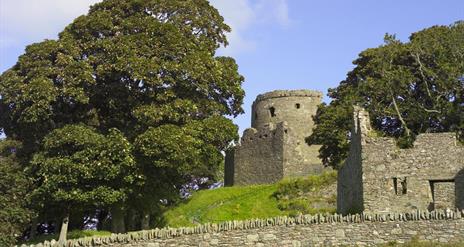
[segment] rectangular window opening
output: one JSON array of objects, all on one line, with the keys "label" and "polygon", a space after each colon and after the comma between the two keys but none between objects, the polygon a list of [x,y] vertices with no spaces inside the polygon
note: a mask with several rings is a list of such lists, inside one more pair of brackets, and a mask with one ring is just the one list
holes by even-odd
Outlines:
[{"label": "rectangular window opening", "polygon": [[394,177],[393,180],[393,185],[395,193],[395,195],[403,195],[407,194],[408,189],[407,188],[407,177]]}]

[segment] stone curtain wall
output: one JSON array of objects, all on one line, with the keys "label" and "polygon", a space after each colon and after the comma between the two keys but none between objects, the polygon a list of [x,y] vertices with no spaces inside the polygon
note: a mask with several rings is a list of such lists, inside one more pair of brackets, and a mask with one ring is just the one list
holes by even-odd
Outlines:
[{"label": "stone curtain wall", "polygon": [[[406,242],[413,238],[421,240],[439,242],[464,242],[464,211],[445,211],[425,212],[417,211],[409,213],[373,214],[347,215],[343,217],[339,215],[307,215],[296,217],[280,217],[258,220],[233,221],[216,224],[206,224],[195,227],[181,228],[166,228],[115,235],[104,237],[86,238],[68,241],[65,245],[70,247],[85,246],[109,246],[122,247],[143,246],[150,247],[173,246],[310,246],[345,245],[372,246],[393,241],[401,243]],[[39,247],[59,246],[54,242],[47,242],[30,247]]]},{"label": "stone curtain wall", "polygon": [[[252,128],[246,129],[242,137],[240,144],[234,147],[233,152],[226,153],[225,174],[225,186],[236,185],[261,184],[279,182],[283,176],[283,144],[288,139],[287,126],[283,123],[279,123],[275,129],[269,128],[263,128],[259,130]],[[230,178],[232,176],[232,182]]]}]

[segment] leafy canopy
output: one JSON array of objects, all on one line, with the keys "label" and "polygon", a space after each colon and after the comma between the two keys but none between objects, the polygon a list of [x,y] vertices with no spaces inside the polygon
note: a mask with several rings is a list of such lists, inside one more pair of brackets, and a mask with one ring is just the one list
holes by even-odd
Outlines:
[{"label": "leafy canopy", "polygon": [[45,137],[42,151],[35,154],[32,163],[36,168],[36,176],[38,187],[34,192],[35,196],[47,202],[51,202],[69,207],[78,206],[108,206],[126,200],[133,184],[140,180],[141,176],[137,177],[137,172],[130,144],[118,130],[112,128],[107,135],[99,134],[89,127],[78,125],[68,125],[60,129],[55,130]]},{"label": "leafy canopy", "polygon": [[391,35],[385,35],[385,44],[376,48],[370,48],[360,53],[358,58],[353,62],[356,66],[353,70],[349,72],[346,79],[336,88],[329,90],[329,96],[333,99],[329,105],[324,104],[319,107],[315,119],[316,127],[312,136],[308,138],[308,142],[322,144],[320,151],[320,156],[325,164],[334,167],[339,167],[347,155],[349,143],[349,132],[352,126],[352,104],[360,104],[370,111],[373,127],[385,135],[399,138],[400,146],[407,147],[411,145],[416,134],[427,132],[436,132],[455,131],[462,134],[464,127],[464,41],[464,22],[461,21],[449,26],[435,26],[412,34],[408,42],[404,43],[397,40]]}]

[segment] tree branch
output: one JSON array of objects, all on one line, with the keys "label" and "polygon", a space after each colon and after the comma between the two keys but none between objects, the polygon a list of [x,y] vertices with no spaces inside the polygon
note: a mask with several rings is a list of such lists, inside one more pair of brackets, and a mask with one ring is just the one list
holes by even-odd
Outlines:
[{"label": "tree branch", "polygon": [[406,123],[401,115],[400,110],[399,112],[399,108],[396,102],[396,100],[393,94],[391,94],[391,96],[394,107],[399,119],[403,126],[404,126],[405,130],[407,136],[410,136],[410,131],[406,124]]},{"label": "tree branch", "polygon": [[419,71],[424,82],[425,83],[428,96],[432,99],[431,92],[430,92],[428,83],[425,75],[423,71],[423,66],[420,60],[419,54],[415,53],[413,55],[416,61],[419,65]]}]

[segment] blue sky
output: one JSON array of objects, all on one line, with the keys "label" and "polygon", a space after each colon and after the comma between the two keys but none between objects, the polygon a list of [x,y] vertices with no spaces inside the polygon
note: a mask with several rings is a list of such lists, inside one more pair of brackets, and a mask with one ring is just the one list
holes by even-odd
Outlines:
[{"label": "blue sky", "polygon": [[[380,45],[386,32],[394,34],[405,42],[411,33],[435,25],[448,25],[458,20],[464,20],[464,0],[327,0],[323,1],[301,0],[211,0],[212,4],[219,10],[233,30],[229,35],[230,46],[220,49],[218,54],[231,56],[236,59],[241,73],[246,79],[243,85],[246,92],[244,108],[246,112],[233,121],[240,126],[241,131],[250,126],[249,112],[253,101],[258,94],[277,89],[314,89],[322,91],[326,94],[328,88],[336,87],[352,67],[352,62],[362,50]],[[99,1],[93,0],[0,0],[0,73],[13,66],[19,55],[23,53],[26,45],[46,39],[55,39],[58,32],[79,15],[86,13],[89,5]]]}]

